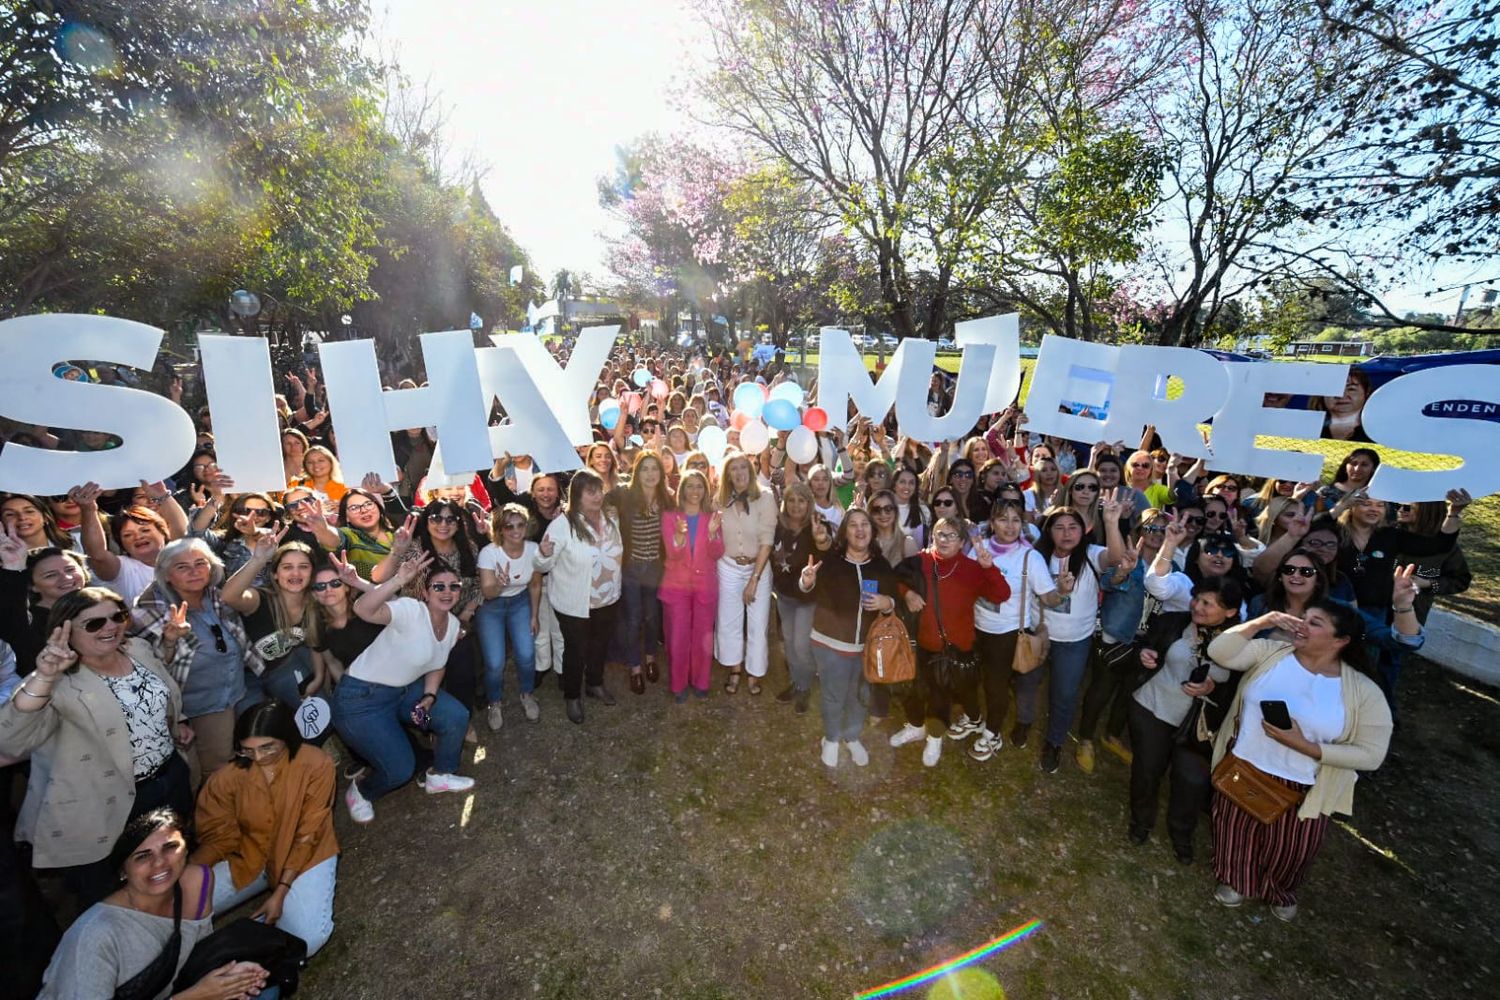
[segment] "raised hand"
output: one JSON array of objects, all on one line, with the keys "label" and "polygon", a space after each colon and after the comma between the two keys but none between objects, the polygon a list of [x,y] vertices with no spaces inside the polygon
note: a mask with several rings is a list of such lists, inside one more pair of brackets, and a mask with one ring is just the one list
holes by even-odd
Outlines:
[{"label": "raised hand", "polygon": [[803,585],[804,589],[810,589],[815,585],[818,572],[821,567],[821,561],[817,560],[816,556],[810,555],[807,564],[800,573],[800,580]]},{"label": "raised hand", "polygon": [[201,508],[207,505],[210,498],[210,494],[208,488],[195,483],[189,485],[189,493],[192,503],[195,508]]},{"label": "raised hand", "polygon": [[37,656],[35,669],[37,673],[45,677],[55,677],[73,665],[78,659],[77,653],[72,649],[70,642],[73,620],[67,620],[51,632],[47,642]]},{"label": "raised hand", "polygon": [[150,500],[157,502],[165,501],[170,495],[170,491],[162,480],[150,483],[142,479],[138,480],[140,488]]},{"label": "raised hand", "polygon": [[1129,576],[1134,570],[1140,559],[1140,553],[1138,547],[1131,547],[1127,546],[1123,555],[1114,567],[1115,571],[1123,576]]},{"label": "raised hand", "polygon": [[192,630],[187,618],[188,608],[186,602],[175,605],[169,605],[169,612],[163,622],[163,639],[170,644],[175,644],[190,634]]},{"label": "raised hand", "polygon": [[1171,551],[1180,547],[1187,538],[1188,530],[1184,523],[1169,514],[1169,520],[1164,535],[1163,550]]},{"label": "raised hand", "polygon": [[981,541],[975,545],[974,551],[976,560],[981,567],[988,569],[994,565],[994,561],[993,554],[990,549],[989,545]]},{"label": "raised hand", "polygon": [[1469,492],[1464,489],[1452,489],[1447,492],[1446,497],[1448,508],[1448,513],[1452,516],[1460,515],[1465,508],[1473,501]]},{"label": "raised hand", "polygon": [[333,552],[328,558],[330,566],[336,570],[339,579],[347,586],[355,587],[363,582],[357,570],[350,562],[347,557]]},{"label": "raised hand", "polygon": [[89,482],[78,486],[75,486],[68,491],[68,499],[85,511],[96,511],[99,497],[102,491],[98,484],[93,482]]},{"label": "raised hand", "polygon": [[1304,511],[1297,513],[1285,529],[1285,533],[1294,539],[1300,539],[1306,536],[1310,529],[1311,517]]},{"label": "raised hand", "polygon": [[1065,596],[1070,595],[1074,590],[1076,583],[1076,576],[1069,570],[1065,568],[1055,578],[1056,589],[1059,593]]},{"label": "raised hand", "polygon": [[1100,502],[1100,510],[1101,516],[1110,521],[1119,521],[1122,516],[1122,510],[1123,488],[1118,488],[1102,492]]},{"label": "raised hand", "polygon": [[1421,588],[1422,581],[1415,575],[1417,567],[1415,563],[1410,563],[1397,569],[1394,574],[1394,578],[1392,594],[1392,607],[1404,609],[1412,608]]},{"label": "raised hand", "polygon": [[418,516],[414,513],[408,515],[402,524],[395,532],[392,550],[396,552],[404,552],[411,544],[415,528],[418,522]]},{"label": "raised hand", "polygon": [[1294,638],[1298,637],[1304,630],[1304,622],[1300,617],[1283,612],[1268,612],[1259,619],[1264,626],[1279,630]]},{"label": "raised hand", "polygon": [[266,529],[259,532],[252,548],[253,557],[263,560],[269,560],[289,530],[289,526],[284,526],[277,530]]},{"label": "raised hand", "polygon": [[544,557],[551,557],[555,549],[555,544],[552,538],[545,536],[538,544],[539,553]]},{"label": "raised hand", "polygon": [[387,492],[391,489],[377,472],[372,471],[367,473],[362,477],[360,485],[362,489],[378,496]]},{"label": "raised hand", "polygon": [[27,557],[28,549],[26,543],[12,527],[4,524],[0,524],[0,565],[5,569],[15,571],[24,571]]},{"label": "raised hand", "polygon": [[411,559],[404,560],[400,564],[394,577],[403,588],[420,577],[432,564],[434,560],[432,554],[423,552]]}]

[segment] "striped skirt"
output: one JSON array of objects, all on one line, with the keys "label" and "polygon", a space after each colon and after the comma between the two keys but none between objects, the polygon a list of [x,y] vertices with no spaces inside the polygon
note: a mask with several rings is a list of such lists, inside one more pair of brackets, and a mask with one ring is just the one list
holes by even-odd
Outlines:
[{"label": "striped skirt", "polygon": [[[1298,819],[1296,808],[1288,809],[1275,823],[1263,824],[1216,791],[1212,803],[1212,819],[1214,839],[1214,873],[1217,880],[1249,898],[1259,898],[1274,906],[1288,906],[1296,904],[1296,891],[1302,883],[1323,841],[1329,822],[1328,815],[1306,820]],[[1270,776],[1285,785],[1305,791],[1309,786]]]}]

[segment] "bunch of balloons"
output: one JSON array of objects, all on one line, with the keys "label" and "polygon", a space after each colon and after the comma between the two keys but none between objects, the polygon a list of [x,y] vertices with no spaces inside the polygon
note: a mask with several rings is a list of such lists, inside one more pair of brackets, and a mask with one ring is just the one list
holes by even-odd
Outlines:
[{"label": "bunch of balloons", "polygon": [[[822,408],[814,406],[803,409],[806,394],[795,382],[784,382],[769,390],[763,383],[745,382],[736,388],[732,397],[731,427],[738,431],[741,450],[748,454],[758,454],[769,446],[772,431],[789,431],[786,444],[788,457],[800,464],[812,462],[818,454],[816,432],[828,427],[828,415]],[[704,449],[712,461],[714,456]],[[699,444],[703,449],[701,432]]]}]

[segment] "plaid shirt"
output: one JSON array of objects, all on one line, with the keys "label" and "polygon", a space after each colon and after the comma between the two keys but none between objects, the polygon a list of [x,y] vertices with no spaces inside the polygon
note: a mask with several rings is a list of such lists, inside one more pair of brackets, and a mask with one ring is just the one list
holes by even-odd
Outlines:
[{"label": "plaid shirt", "polygon": [[[160,659],[180,688],[185,686],[199,646],[199,638],[191,630],[174,644],[169,644],[164,637],[165,624],[170,614],[170,603],[159,585],[152,584],[136,599],[132,635],[143,635],[150,640]],[[227,632],[235,639],[245,656],[245,666],[258,676],[264,672],[265,665],[249,640],[240,615],[223,602],[221,588],[211,587],[204,593],[207,604]]]}]

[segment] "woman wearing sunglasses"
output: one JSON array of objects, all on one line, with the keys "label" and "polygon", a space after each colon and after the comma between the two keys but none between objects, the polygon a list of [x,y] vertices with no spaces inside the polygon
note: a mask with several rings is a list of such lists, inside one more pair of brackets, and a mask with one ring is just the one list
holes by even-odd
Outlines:
[{"label": "woman wearing sunglasses", "polygon": [[[1249,605],[1249,617],[1258,618],[1270,612],[1281,612],[1300,619],[1311,605],[1328,599],[1333,569],[1307,549],[1294,549],[1282,558],[1266,590],[1252,598]],[[1290,642],[1292,635],[1271,628],[1256,633],[1255,638],[1271,638]]]},{"label": "woman wearing sunglasses", "polygon": [[320,621],[319,638],[314,648],[323,658],[326,671],[333,682],[341,681],[349,666],[364,652],[382,630],[384,626],[369,623],[354,614],[353,605],[358,596],[376,586],[361,577],[349,562],[335,554],[315,571],[311,590]]},{"label": "woman wearing sunglasses", "polygon": [[[223,602],[241,615],[249,645],[246,693],[236,708],[241,710],[272,696],[295,710],[305,694],[316,694],[324,684],[324,664],[313,648],[319,644],[319,621],[314,602],[308,598],[314,569],[314,550],[304,543],[282,541],[289,529],[283,527],[278,533],[259,535],[252,551],[252,558],[223,584]],[[263,574],[267,583],[258,587],[252,582]]]},{"label": "woman wearing sunglasses", "polygon": [[[1417,567],[1413,579],[1419,589],[1414,609],[1418,619],[1424,626],[1435,597],[1463,593],[1471,586],[1472,576],[1461,547],[1456,542],[1452,549],[1445,553],[1427,556],[1417,556],[1405,554],[1398,558],[1398,564],[1413,564]],[[1419,536],[1431,537],[1439,532],[1442,521],[1446,518],[1446,506],[1440,502],[1424,502],[1413,504],[1405,503],[1397,506],[1397,525]]]},{"label": "woman wearing sunglasses", "polygon": [[213,910],[224,913],[260,895],[268,893],[251,916],[277,926],[306,942],[309,958],[325,944],[333,930],[333,908],[339,846],[333,829],[332,806],[336,789],[334,761],[318,747],[304,744],[291,709],[269,700],[244,711],[234,727],[235,765],[216,772],[200,791],[194,817],[198,844],[190,858],[191,863],[213,866]]},{"label": "woman wearing sunglasses", "polygon": [[[416,771],[416,759],[404,726],[410,724],[435,735],[433,763],[419,781],[428,795],[472,789],[475,779],[457,775],[465,734],[469,724],[469,712],[442,688],[445,666],[462,630],[454,614],[464,585],[456,574],[425,554],[401,564],[390,579],[362,594],[355,602],[354,611],[364,621],[384,628],[351,664],[334,692],[334,725],[345,744],[369,765],[347,788],[344,801],[354,822],[364,824],[374,820],[373,801],[405,784]],[[421,598],[397,596],[414,585],[420,588]]]},{"label": "woman wearing sunglasses", "polygon": [[[1187,613],[1190,609],[1193,586],[1207,577],[1232,578],[1248,591],[1248,578],[1240,561],[1238,548],[1232,535],[1205,529],[1194,542],[1188,543],[1189,529],[1182,521],[1175,520],[1167,525],[1162,545],[1151,563],[1145,578],[1146,592],[1160,603],[1160,611],[1164,613]],[[1178,554],[1186,546],[1186,553]]]},{"label": "woman wearing sunglasses", "polygon": [[520,701],[527,721],[539,721],[539,705],[533,694],[535,686],[535,637],[538,631],[543,576],[535,570],[539,546],[525,538],[530,519],[526,508],[513,502],[495,510],[491,522],[491,541],[479,553],[478,562],[481,589],[485,599],[474,619],[484,667],[484,682],[488,703],[487,720],[492,732],[502,727],[503,673],[508,647],[515,660]]},{"label": "woman wearing sunglasses", "polygon": [[127,639],[131,611],[118,593],[89,586],[58,599],[48,616],[49,639],[37,657],[36,668],[0,709],[0,754],[32,758],[27,793],[16,824],[16,839],[33,845],[33,864],[39,869],[60,869],[66,885],[86,907],[116,889],[118,872],[107,863],[108,848],[132,818],[165,804],[188,816],[193,808],[189,769],[178,749],[192,744],[193,733],[182,718],[179,689],[145,638]]},{"label": "woman wearing sunglasses", "polygon": [[1062,505],[1069,507],[1084,520],[1086,537],[1096,545],[1103,535],[1103,527],[1099,515],[1099,505],[1103,494],[1101,479],[1097,473],[1088,469],[1077,471],[1067,482],[1067,501]]},{"label": "woman wearing sunglasses", "polygon": [[224,603],[221,587],[226,575],[222,564],[204,539],[186,538],[169,543],[158,557],[155,583],[138,598],[134,607],[138,633],[148,637],[182,691],[182,710],[196,736],[198,772],[193,775],[195,786],[231,760],[236,705],[244,697],[250,646],[240,615]]},{"label": "woman wearing sunglasses", "polygon": [[0,524],[0,641],[10,646],[16,658],[16,672],[23,677],[34,669],[36,657],[45,644],[49,632],[46,623],[51,607],[64,595],[80,589],[87,584],[89,574],[81,552],[49,547],[28,550],[24,541],[12,532],[8,525]]},{"label": "woman wearing sunglasses", "polygon": [[972,530],[972,526],[968,526],[968,519],[960,497],[956,491],[950,487],[944,486],[933,492],[931,504],[932,515],[934,519],[945,517],[957,518],[966,525],[966,537]]},{"label": "woman wearing sunglasses", "polygon": [[250,559],[254,540],[261,531],[276,527],[277,516],[276,505],[268,495],[263,493],[245,493],[228,497],[218,484],[210,484],[207,494],[191,513],[188,535],[204,540],[223,564],[226,574],[233,574]]}]

